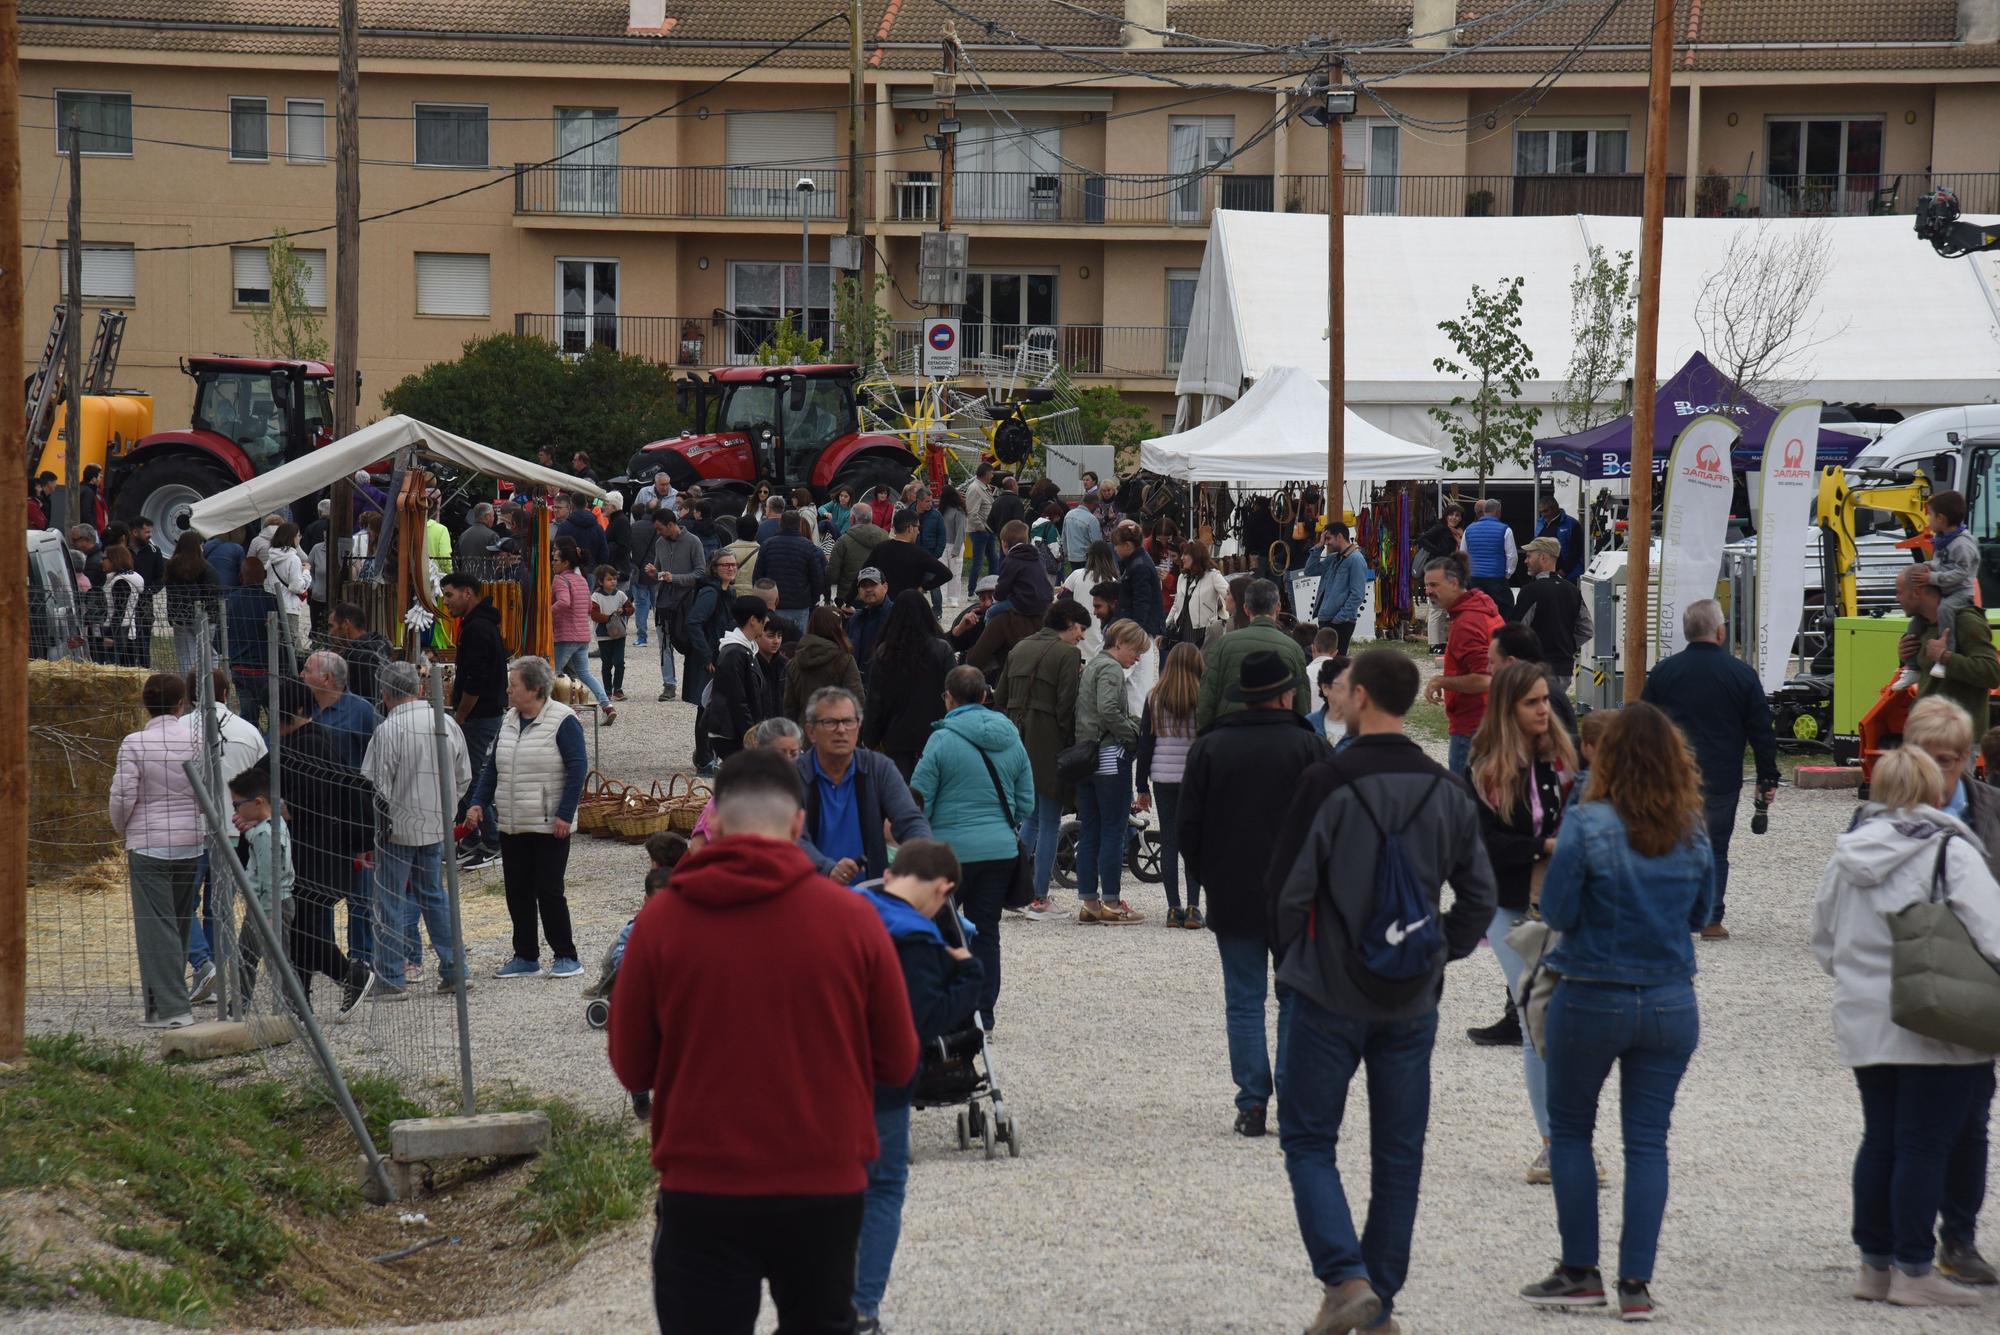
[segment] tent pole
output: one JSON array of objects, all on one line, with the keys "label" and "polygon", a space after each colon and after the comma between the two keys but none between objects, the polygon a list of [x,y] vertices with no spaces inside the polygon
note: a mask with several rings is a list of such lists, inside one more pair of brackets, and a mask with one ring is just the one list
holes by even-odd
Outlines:
[{"label": "tent pole", "polygon": [[1657,383],[1658,332],[1669,120],[1674,0],[1654,0],[1651,42],[1638,312],[1634,368],[1632,463],[1623,664],[1624,699],[1628,705],[1641,700],[1649,651],[1651,510],[1653,501],[1654,412],[1639,410],[1641,394],[1650,406]]}]

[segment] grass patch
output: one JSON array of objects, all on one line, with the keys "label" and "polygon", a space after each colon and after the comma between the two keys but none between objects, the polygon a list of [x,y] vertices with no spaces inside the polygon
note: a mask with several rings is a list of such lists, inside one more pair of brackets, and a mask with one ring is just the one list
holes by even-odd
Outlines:
[{"label": "grass patch", "polygon": [[586,1117],[564,1102],[513,1094],[503,1096],[497,1105],[503,1111],[543,1110],[551,1120],[551,1149],[539,1158],[523,1191],[523,1215],[534,1226],[536,1239],[577,1253],[590,1239],[615,1226],[642,1217],[658,1188],[658,1175],[650,1160],[651,1146],[635,1122],[608,1122]]}]

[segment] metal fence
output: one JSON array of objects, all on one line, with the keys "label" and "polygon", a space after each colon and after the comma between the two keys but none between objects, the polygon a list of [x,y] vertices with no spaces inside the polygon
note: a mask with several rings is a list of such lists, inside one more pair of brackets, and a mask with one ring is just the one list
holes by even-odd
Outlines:
[{"label": "metal fence", "polygon": [[[801,214],[820,221],[846,217],[848,173],[845,169],[768,167],[697,167],[515,164],[515,213],[523,215],[594,216],[688,219],[801,219]],[[797,188],[801,179],[813,181],[814,189],[808,193]]]}]

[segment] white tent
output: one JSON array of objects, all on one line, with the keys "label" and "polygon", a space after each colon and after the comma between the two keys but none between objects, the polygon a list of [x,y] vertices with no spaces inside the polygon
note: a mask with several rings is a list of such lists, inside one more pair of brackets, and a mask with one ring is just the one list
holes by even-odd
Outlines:
[{"label": "white tent", "polygon": [[[1229,409],[1189,430],[1141,443],[1142,468],[1185,482],[1227,481],[1262,486],[1325,478],[1329,394],[1313,375],[1294,366],[1273,366]],[[1344,477],[1352,482],[1435,478],[1441,474],[1439,451],[1393,437],[1348,410],[1346,416]]]},{"label": "white tent", "polygon": [[[1398,436],[1437,444],[1443,440],[1425,408],[1447,403],[1462,383],[1433,370],[1433,358],[1454,355],[1437,322],[1462,314],[1473,283],[1492,288],[1514,275],[1525,277],[1521,331],[1542,377],[1524,387],[1526,401],[1552,407],[1560,394],[1572,341],[1570,288],[1573,273],[1594,243],[1612,254],[1638,248],[1638,219],[1602,217],[1442,218],[1359,216],[1347,218],[1347,401],[1362,417]],[[1834,258],[1809,347],[1792,370],[1814,397],[1914,410],[2000,399],[2000,299],[1992,269],[1973,257],[1946,261],[1913,235],[1907,217],[1874,217],[1825,221]],[[1204,257],[1177,384],[1192,421],[1210,416],[1276,365],[1303,365],[1324,377],[1327,322],[1326,220],[1323,216],[1217,211]],[[1669,371],[1706,347],[1693,312],[1705,278],[1717,268],[1733,236],[1761,225],[1784,231],[1823,224],[1806,220],[1667,219],[1658,364]]]},{"label": "white tent", "polygon": [[607,494],[595,483],[531,463],[399,414],[371,424],[307,455],[197,503],[190,512],[189,528],[205,537],[238,528],[408,448],[481,473],[542,487],[553,487],[600,497]]}]

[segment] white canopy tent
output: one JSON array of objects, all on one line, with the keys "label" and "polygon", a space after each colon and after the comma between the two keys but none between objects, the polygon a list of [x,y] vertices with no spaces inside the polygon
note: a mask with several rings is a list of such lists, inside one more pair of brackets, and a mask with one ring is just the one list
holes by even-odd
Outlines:
[{"label": "white canopy tent", "polygon": [[[1542,376],[1525,387],[1525,399],[1551,409],[1560,394],[1572,340],[1570,282],[1592,243],[1614,254],[1638,248],[1638,219],[1602,217],[1442,218],[1360,216],[1347,218],[1347,399],[1358,415],[1395,435],[1436,445],[1444,440],[1425,409],[1447,403],[1462,383],[1433,370],[1433,359],[1454,354],[1437,322],[1461,315],[1473,284],[1492,288],[1514,275],[1525,277],[1521,333]],[[1833,261],[1809,347],[1795,370],[1813,397],[1915,410],[2000,399],[2000,296],[1993,267],[1977,257],[1945,260],[1914,236],[1904,216],[1827,220]],[[1327,327],[1325,216],[1216,211],[1194,301],[1178,383],[1184,422],[1204,421],[1277,365],[1304,365],[1323,378]],[[1811,220],[1667,219],[1658,364],[1671,370],[1705,347],[1693,312],[1705,278],[1719,266],[1733,236],[1761,225],[1784,231],[1822,225]]]},{"label": "white canopy tent", "polygon": [[[1324,385],[1311,374],[1292,365],[1271,366],[1242,397],[1218,415],[1189,430],[1141,443],[1142,468],[1177,480],[1193,482],[1234,482],[1254,487],[1325,478],[1329,395]],[[1344,475],[1350,482],[1429,479],[1441,476],[1441,457],[1436,449],[1398,439],[1347,410]]]},{"label": "white canopy tent", "polygon": [[592,482],[529,462],[401,415],[394,415],[362,428],[318,450],[196,504],[189,514],[189,529],[205,537],[238,528],[408,448],[474,471],[523,483],[602,497],[608,493]]}]

